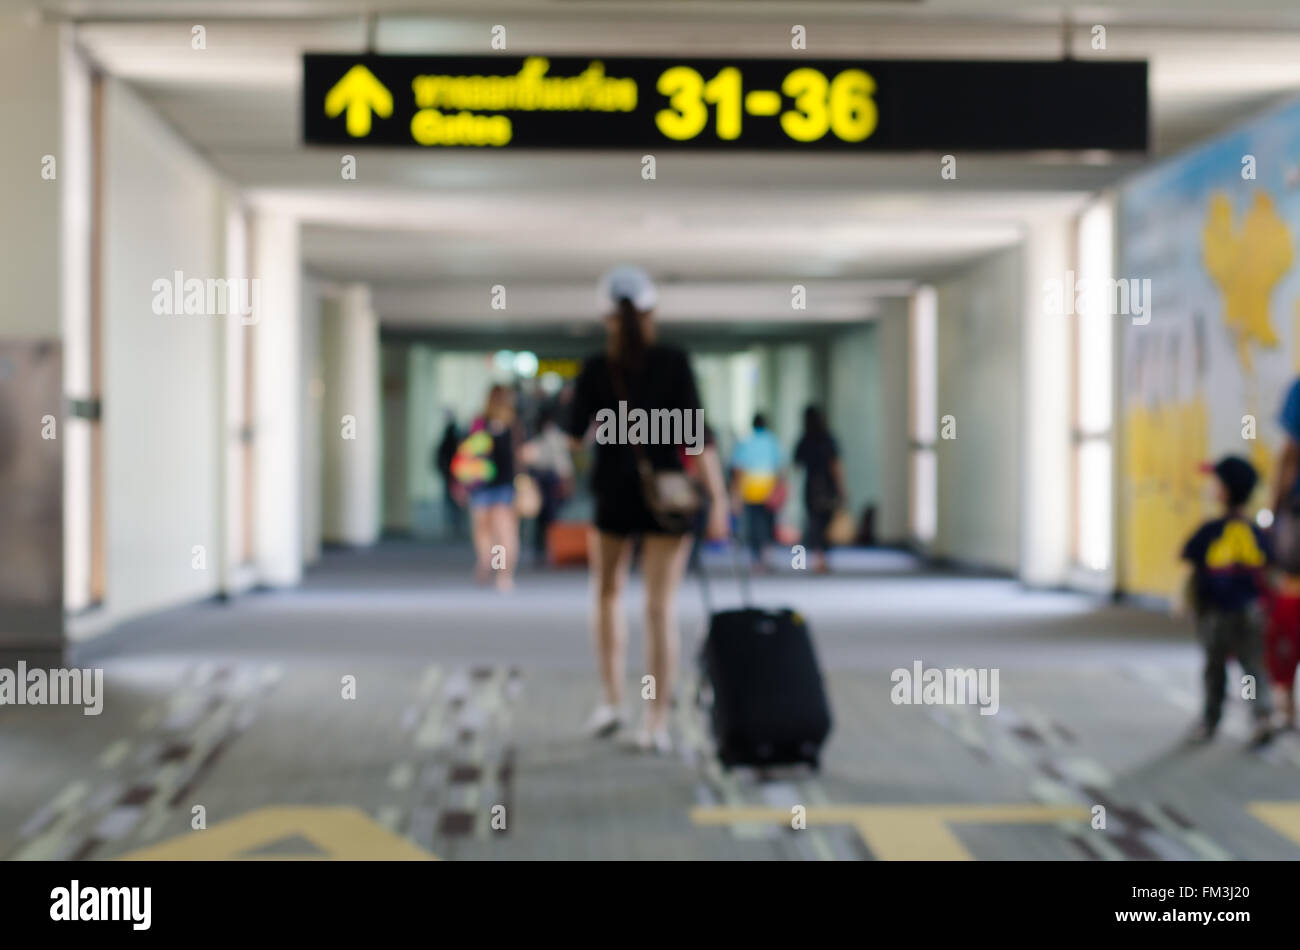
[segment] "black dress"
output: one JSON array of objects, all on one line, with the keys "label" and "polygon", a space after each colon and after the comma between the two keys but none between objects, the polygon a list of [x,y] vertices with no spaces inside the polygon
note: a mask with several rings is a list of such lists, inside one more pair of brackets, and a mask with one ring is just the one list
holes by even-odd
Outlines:
[{"label": "black dress", "polygon": [[[577,378],[571,410],[565,429],[573,437],[582,438],[601,409],[618,414],[620,401],[625,398],[628,410],[681,410],[684,422],[682,433],[701,440],[705,439],[700,399],[688,358],[681,349],[665,345],[648,346],[636,371],[623,374],[604,354],[587,358]],[[621,536],[649,533],[686,533],[665,531],[646,506],[637,468],[637,453],[628,443],[596,441],[591,486],[595,500],[595,525],[600,531]],[[643,444],[639,446],[655,471],[683,470],[684,444]],[[621,384],[616,384],[615,372],[620,374]]]},{"label": "black dress", "polygon": [[834,475],[834,463],[839,456],[838,447],[834,438],[828,434],[817,435],[805,433],[795,449],[795,462],[805,467],[804,499],[807,518],[806,547],[812,550],[823,551],[827,548],[827,531],[831,519],[840,502],[838,489]]}]

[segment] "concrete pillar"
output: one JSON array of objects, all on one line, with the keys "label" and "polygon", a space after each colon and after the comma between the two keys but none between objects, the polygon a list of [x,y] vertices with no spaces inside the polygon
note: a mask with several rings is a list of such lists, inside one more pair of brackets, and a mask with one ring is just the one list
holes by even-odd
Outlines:
[{"label": "concrete pillar", "polygon": [[[386,531],[409,533],[412,528],[412,511],[407,461],[409,453],[408,440],[408,348],[404,345],[389,345],[381,350],[383,414],[383,456],[382,475],[384,480],[382,503],[383,526]],[[428,405],[423,409],[434,417],[436,426],[444,424],[444,417],[438,406]],[[431,466],[433,453],[425,453],[424,464]]]},{"label": "concrete pillar", "polygon": [[255,558],[259,582],[271,586],[292,586],[301,580],[303,556],[302,506],[302,417],[299,223],[292,216],[260,209],[253,217],[253,273],[260,298],[252,340],[254,359]]},{"label": "concrete pillar", "polygon": [[881,316],[876,320],[879,336],[880,376],[879,381],[881,410],[880,435],[879,491],[877,517],[875,527],[877,538],[883,543],[901,543],[907,540],[909,532],[910,488],[909,377],[908,306],[905,300],[890,300],[883,304]]},{"label": "concrete pillar", "polygon": [[[61,252],[67,223],[62,193],[65,165],[60,27],[43,22],[33,11],[0,13],[0,125],[7,139],[0,151],[0,219],[9,233],[0,260],[0,417],[0,561],[0,649],[19,648],[27,659],[63,650],[63,458],[67,420],[63,412],[63,388]],[[84,166],[80,166],[70,181],[83,181]]]},{"label": "concrete pillar", "polygon": [[372,545],[379,537],[382,505],[381,482],[382,421],[380,407],[380,364],[378,320],[371,306],[369,288],[363,285],[350,285],[322,308],[321,345],[324,370],[323,501],[323,536],[326,542],[350,545]]},{"label": "concrete pillar", "polygon": [[304,563],[309,566],[321,558],[323,536],[322,532],[323,434],[325,379],[320,337],[323,290],[318,280],[304,276],[302,287],[302,316],[303,416],[303,488],[302,495]]},{"label": "concrete pillar", "polygon": [[[234,595],[256,583],[256,574],[248,562],[254,539],[244,537],[247,524],[246,506],[252,503],[246,474],[252,446],[247,441],[250,406],[247,401],[251,389],[246,378],[250,364],[249,340],[256,332],[256,326],[247,326],[241,319],[227,319],[223,328],[221,386],[221,420],[217,435],[220,478],[222,540],[219,561],[219,588],[225,595]],[[225,209],[224,277],[239,282],[249,278],[249,231],[247,214],[232,194]]]},{"label": "concrete pillar", "polygon": [[31,15],[15,12],[0,13],[0,127],[5,130],[5,147],[0,150],[0,219],[10,231],[0,263],[0,337],[55,340],[60,336],[61,186],[66,171],[80,177],[86,170],[66,168],[62,151],[62,87],[59,27],[46,23],[33,11]]},{"label": "concrete pillar", "polygon": [[1064,282],[1072,254],[1072,218],[1064,216],[1033,223],[1027,230],[1025,242],[1022,306],[1022,435],[1021,450],[1020,577],[1027,585],[1054,586],[1066,583],[1070,571],[1071,465],[1071,319],[1045,310],[1043,297],[1049,280]]},{"label": "concrete pillar", "polygon": [[770,403],[770,422],[773,431],[781,441],[789,479],[789,490],[785,504],[778,514],[780,522],[801,528],[804,519],[803,502],[803,469],[793,465],[793,454],[801,433],[804,408],[814,400],[815,361],[812,347],[805,343],[782,344],[775,348],[774,361],[775,365],[774,396]]},{"label": "concrete pillar", "polygon": [[[445,403],[440,401],[435,374],[436,353],[423,343],[407,347],[406,458],[406,482],[411,515],[412,533],[418,537],[436,536],[443,526],[439,520],[442,513],[439,501],[443,496],[443,485],[432,469],[431,458],[445,424]],[[457,418],[462,432],[468,428],[469,418]]]}]

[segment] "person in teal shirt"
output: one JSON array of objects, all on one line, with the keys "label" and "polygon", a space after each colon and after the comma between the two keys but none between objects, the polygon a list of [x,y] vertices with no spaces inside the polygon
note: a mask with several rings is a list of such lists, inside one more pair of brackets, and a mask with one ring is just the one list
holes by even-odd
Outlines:
[{"label": "person in teal shirt", "polygon": [[784,456],[779,440],[768,428],[765,416],[760,412],[753,417],[753,433],[735,447],[732,458],[734,495],[742,506],[744,521],[744,532],[754,565],[761,568],[763,548],[773,539],[775,531],[775,514],[773,503],[781,478]]}]

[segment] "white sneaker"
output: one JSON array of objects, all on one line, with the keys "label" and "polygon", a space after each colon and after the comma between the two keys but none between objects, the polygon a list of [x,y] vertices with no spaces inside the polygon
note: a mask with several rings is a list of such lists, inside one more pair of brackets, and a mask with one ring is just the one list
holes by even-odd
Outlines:
[{"label": "white sneaker", "polygon": [[643,725],[638,731],[636,738],[636,747],[642,751],[665,755],[672,752],[672,741],[668,730],[665,726],[655,730]]},{"label": "white sneaker", "polygon": [[618,707],[607,703],[602,703],[593,710],[586,724],[586,730],[589,735],[595,738],[603,738],[611,736],[622,727],[622,713]]}]

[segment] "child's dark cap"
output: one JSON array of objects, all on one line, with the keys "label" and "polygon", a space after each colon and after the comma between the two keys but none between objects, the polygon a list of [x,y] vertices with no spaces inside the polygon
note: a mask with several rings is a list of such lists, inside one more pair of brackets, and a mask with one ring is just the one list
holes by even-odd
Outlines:
[{"label": "child's dark cap", "polygon": [[1229,503],[1235,506],[1243,504],[1251,497],[1258,480],[1258,475],[1253,465],[1241,456],[1229,455],[1223,457],[1213,464],[1207,463],[1202,468],[1214,473],[1224,487],[1228,496]]}]

